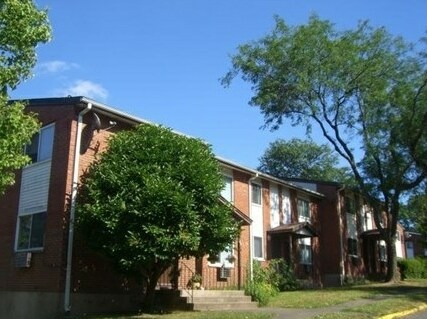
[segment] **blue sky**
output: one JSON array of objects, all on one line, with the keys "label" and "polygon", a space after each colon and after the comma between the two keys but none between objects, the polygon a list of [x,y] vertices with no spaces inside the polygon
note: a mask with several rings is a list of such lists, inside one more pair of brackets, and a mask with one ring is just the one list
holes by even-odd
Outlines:
[{"label": "blue sky", "polygon": [[[416,42],[427,33],[427,0],[350,0],[344,1],[316,0],[132,0],[123,1],[79,0],[66,1],[52,0],[37,0],[38,7],[48,8],[53,30],[53,38],[51,42],[38,48],[38,64],[34,70],[34,77],[28,80],[11,93],[11,98],[26,98],[83,95],[136,116],[167,126],[186,134],[203,139],[212,145],[217,155],[254,168],[269,143],[280,137],[286,139],[294,137],[304,138],[305,128],[292,128],[286,123],[277,131],[259,130],[264,121],[258,109],[247,105],[251,96],[250,85],[241,81],[236,81],[228,88],[222,87],[218,80],[230,69],[230,55],[234,54],[238,45],[252,40],[256,40],[270,32],[274,25],[273,15],[278,14],[290,25],[305,24],[312,13],[331,21],[341,30],[354,28],[359,20],[369,20],[374,27],[385,26],[391,34],[403,36],[407,41]],[[316,142],[323,142],[319,136],[313,136]]]}]

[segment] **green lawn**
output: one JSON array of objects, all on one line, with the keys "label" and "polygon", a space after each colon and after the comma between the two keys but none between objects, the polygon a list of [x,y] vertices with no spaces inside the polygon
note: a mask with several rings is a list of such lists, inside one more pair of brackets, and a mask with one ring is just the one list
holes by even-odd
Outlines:
[{"label": "green lawn", "polygon": [[169,314],[155,315],[146,314],[131,316],[92,316],[83,318],[98,319],[161,319],[270,319],[274,318],[274,315],[268,312],[268,307],[291,308],[319,308],[342,304],[346,302],[358,299],[370,299],[375,301],[359,307],[351,307],[347,308],[343,311],[315,317],[317,319],[370,319],[387,314],[410,309],[423,305],[427,305],[427,280],[423,280],[407,280],[403,282],[390,284],[370,284],[350,287],[338,288],[331,288],[316,290],[305,290],[280,293],[272,299],[265,312],[235,311],[185,312],[174,312]]}]

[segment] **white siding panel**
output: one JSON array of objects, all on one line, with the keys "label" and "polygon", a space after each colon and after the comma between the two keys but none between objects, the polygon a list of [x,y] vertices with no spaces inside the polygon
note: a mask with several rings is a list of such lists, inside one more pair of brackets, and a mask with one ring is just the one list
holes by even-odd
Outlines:
[{"label": "white siding panel", "polygon": [[270,219],[271,229],[280,225],[280,221],[279,200],[279,194],[277,185],[272,184],[270,187]]},{"label": "white siding panel", "polygon": [[291,223],[291,212],[290,197],[290,193],[288,189],[283,189],[282,192],[282,206],[283,222],[284,224],[288,224]]},{"label": "white siding panel", "polygon": [[50,179],[51,161],[49,160],[30,165],[23,169],[22,174],[19,207],[19,214],[22,215],[46,211],[47,209],[49,185]]}]

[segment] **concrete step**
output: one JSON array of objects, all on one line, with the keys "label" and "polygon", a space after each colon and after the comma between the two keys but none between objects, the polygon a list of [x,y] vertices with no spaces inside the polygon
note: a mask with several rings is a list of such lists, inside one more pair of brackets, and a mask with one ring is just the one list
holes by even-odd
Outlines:
[{"label": "concrete step", "polygon": [[257,307],[257,303],[251,302],[236,302],[228,303],[222,302],[224,303],[208,302],[195,302],[193,305],[193,310],[205,311],[210,310],[245,310],[256,309]]},{"label": "concrete step", "polygon": [[[187,302],[190,303],[192,299],[192,305],[194,310],[231,310],[236,309],[240,310],[249,309],[253,309],[257,308],[257,303],[251,301],[251,297],[244,294],[244,291],[232,290],[199,290],[187,291],[183,290],[180,295],[187,298]],[[191,299],[191,292],[194,295]]]}]

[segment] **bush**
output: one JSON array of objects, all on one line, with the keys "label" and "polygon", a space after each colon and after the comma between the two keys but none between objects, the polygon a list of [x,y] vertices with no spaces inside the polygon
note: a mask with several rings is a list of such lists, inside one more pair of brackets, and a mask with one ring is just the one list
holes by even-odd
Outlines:
[{"label": "bush", "polygon": [[426,269],[427,265],[427,260],[422,258],[417,258],[413,259],[399,259],[398,262],[398,266],[400,270],[402,280],[407,279],[414,279],[427,278],[427,273]]},{"label": "bush", "polygon": [[282,259],[272,259],[268,267],[269,271],[270,282],[280,291],[295,290],[299,288],[299,284],[295,276],[293,269]]},{"label": "bush", "polygon": [[299,288],[299,285],[291,268],[283,259],[275,259],[271,260],[268,267],[261,267],[260,263],[254,262],[253,273],[253,280],[250,282],[249,275],[245,288],[245,293],[252,296],[253,300],[257,301],[260,306],[264,306],[268,304],[272,296],[276,295],[279,291],[292,290]]},{"label": "bush", "polygon": [[251,281],[249,276],[247,276],[247,282],[245,286],[245,294],[252,296],[253,301],[257,301],[259,306],[264,306],[268,304],[271,298],[278,293],[277,289],[271,282],[270,277],[270,273],[269,268],[262,268],[259,262],[254,262],[253,267],[253,280]]}]

